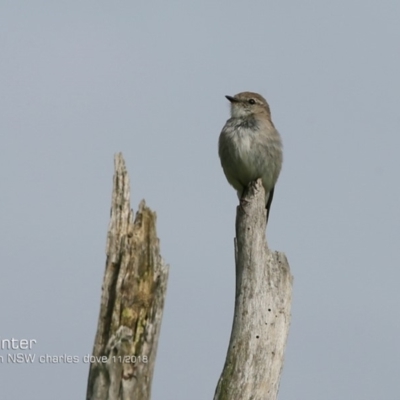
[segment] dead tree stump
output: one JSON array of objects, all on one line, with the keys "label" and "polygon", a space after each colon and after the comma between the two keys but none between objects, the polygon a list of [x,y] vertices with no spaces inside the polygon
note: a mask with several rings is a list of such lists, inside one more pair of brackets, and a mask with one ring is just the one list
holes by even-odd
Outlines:
[{"label": "dead tree stump", "polygon": [[156,232],[156,214],[147,207],[144,201],[141,202],[135,217],[130,205],[130,190],[129,179],[122,154],[116,154],[115,159],[115,171],[113,185],[111,215],[107,238],[106,265],[102,291],[100,311],[88,381],[87,400],[117,400],[132,399],[149,400],[157,347],[165,298],[168,275],[168,267],[160,256],[159,242]]},{"label": "dead tree stump", "polygon": [[241,206],[237,209],[235,246],[236,272],[236,290],[234,319],[228,351],[224,368],[218,383],[214,400],[276,400],[284,358],[284,352],[290,323],[292,278],[287,260],[283,253],[271,251],[267,245],[265,233],[266,225],[265,193],[261,181],[261,179],[249,187]]}]

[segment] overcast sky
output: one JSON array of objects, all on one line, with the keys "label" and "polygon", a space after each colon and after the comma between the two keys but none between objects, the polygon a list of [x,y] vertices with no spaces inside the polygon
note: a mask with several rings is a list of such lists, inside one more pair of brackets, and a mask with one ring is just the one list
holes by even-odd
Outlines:
[{"label": "overcast sky", "polygon": [[[276,190],[267,233],[270,248],[286,253],[294,276],[292,317],[279,400],[398,400],[400,395],[400,319],[399,315],[400,161],[400,3],[396,1],[210,1],[71,1],[65,2],[0,0],[0,242],[1,266],[0,289],[0,338],[36,339],[32,354],[84,356],[91,353],[96,330],[105,260],[105,247],[111,197],[114,153],[122,151],[131,177],[132,206],[135,210],[142,197],[157,214],[162,255],[171,269],[153,386],[153,400],[211,400],[224,363],[230,335],[234,302],[234,259],[233,246],[236,194],[226,181],[217,156],[217,139],[230,111],[225,96],[248,90],[261,93],[270,103],[273,121],[284,138],[284,165]],[[75,364],[8,364],[4,348],[0,365],[1,398],[7,400],[69,400],[85,398],[89,365],[82,362]]]}]

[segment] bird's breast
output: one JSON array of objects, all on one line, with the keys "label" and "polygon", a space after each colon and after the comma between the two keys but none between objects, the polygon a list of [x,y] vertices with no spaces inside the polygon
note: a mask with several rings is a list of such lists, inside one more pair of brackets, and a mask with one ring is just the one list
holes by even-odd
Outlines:
[{"label": "bird's breast", "polygon": [[251,123],[232,119],[227,121],[220,137],[219,151],[222,165],[226,174],[233,177],[244,186],[250,182],[261,177],[266,188],[272,187],[276,180],[280,170],[282,156],[282,152],[280,138],[278,133],[274,127],[263,124],[257,124],[257,121]]},{"label": "bird's breast", "polygon": [[223,144],[225,156],[226,165],[235,175],[242,184],[245,185],[257,175],[257,164],[255,161],[255,146],[256,142],[255,137],[255,131],[238,126],[226,134],[225,140],[223,140]]}]

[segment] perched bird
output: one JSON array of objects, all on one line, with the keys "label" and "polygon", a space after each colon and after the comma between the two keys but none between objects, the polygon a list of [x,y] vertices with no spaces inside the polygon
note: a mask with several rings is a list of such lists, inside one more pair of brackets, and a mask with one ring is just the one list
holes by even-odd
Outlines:
[{"label": "perched bird", "polygon": [[275,187],[281,168],[283,159],[281,138],[271,119],[270,107],[267,102],[260,94],[249,92],[243,92],[232,96],[225,96],[231,103],[231,116],[223,128],[219,138],[219,155],[224,173],[229,183],[236,189],[239,199],[242,198],[244,190],[250,182],[261,178],[266,194],[267,222],[269,214]]}]

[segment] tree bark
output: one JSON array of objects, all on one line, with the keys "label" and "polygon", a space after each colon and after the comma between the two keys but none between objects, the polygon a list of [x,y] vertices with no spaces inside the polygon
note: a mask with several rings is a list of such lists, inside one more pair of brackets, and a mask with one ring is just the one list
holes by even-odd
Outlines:
[{"label": "tree bark", "polygon": [[129,179],[122,154],[117,154],[114,161],[115,165],[110,223],[107,236],[106,265],[102,291],[100,312],[88,379],[87,400],[123,400],[132,399],[149,400],[159,334],[161,323],[168,276],[168,267],[160,256],[159,243],[156,233],[156,214],[149,209],[142,200],[134,220],[134,214],[130,206],[130,190]]},{"label": "tree bark", "polygon": [[292,278],[286,256],[282,253],[269,250],[265,235],[266,223],[265,194],[261,179],[248,188],[244,198],[237,210],[235,248],[236,270],[236,290],[234,319],[226,361],[216,389],[214,400],[276,400],[284,358],[284,353],[290,322]]}]

